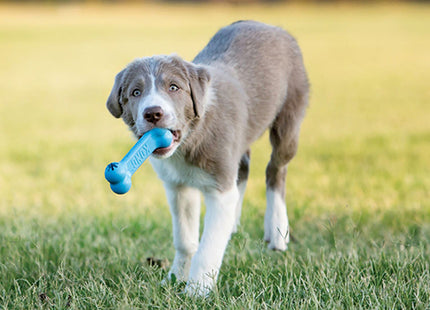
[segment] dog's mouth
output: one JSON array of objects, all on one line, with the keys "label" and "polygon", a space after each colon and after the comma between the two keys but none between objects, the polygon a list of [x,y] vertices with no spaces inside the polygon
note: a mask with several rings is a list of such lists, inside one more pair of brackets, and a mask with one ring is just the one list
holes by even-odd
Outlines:
[{"label": "dog's mouth", "polygon": [[179,130],[173,130],[169,129],[172,134],[173,137],[172,142],[170,145],[170,146],[163,148],[157,148],[153,153],[153,155],[156,155],[161,157],[166,155],[170,153],[178,146],[181,140],[181,131]]}]

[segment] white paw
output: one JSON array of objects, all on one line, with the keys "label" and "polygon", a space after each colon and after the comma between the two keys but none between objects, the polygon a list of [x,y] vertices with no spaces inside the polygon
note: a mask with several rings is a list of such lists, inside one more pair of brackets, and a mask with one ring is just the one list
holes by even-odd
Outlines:
[{"label": "white paw", "polygon": [[192,254],[188,255],[180,254],[182,253],[176,252],[175,257],[171,267],[168,273],[166,281],[173,282],[186,282],[188,279],[191,262]]},{"label": "white paw", "polygon": [[266,234],[265,232],[264,240],[269,243],[268,246],[269,249],[279,251],[284,251],[288,249],[287,243],[288,244],[290,240],[289,231],[288,227],[286,230],[282,231],[278,229],[275,231],[271,232],[271,234]]},{"label": "white paw", "polygon": [[287,249],[287,245],[289,241],[289,226],[287,212],[285,203],[283,197],[279,191],[275,191],[267,188],[266,194],[267,202],[267,206],[264,223],[264,240],[269,243],[268,247],[273,250],[285,251]]},{"label": "white paw", "polygon": [[288,248],[287,244],[284,242],[271,242],[268,244],[268,248],[271,250],[278,251],[286,251]]},{"label": "white paw", "polygon": [[187,284],[185,288],[185,293],[190,296],[195,297],[202,297],[204,298],[208,296],[215,286],[215,280],[211,278],[207,277],[209,279],[202,281],[196,281],[190,280]]},{"label": "white paw", "polygon": [[190,278],[189,278],[184,292],[190,296],[207,297],[212,290],[213,290],[216,285],[217,278],[218,272],[214,270],[211,272],[206,272],[194,270],[190,271]]},{"label": "white paw", "polygon": [[186,281],[185,279],[177,278],[175,274],[170,272],[169,272],[166,278],[163,279],[160,284],[162,285],[160,286],[169,286],[167,285],[172,284],[184,282]]}]

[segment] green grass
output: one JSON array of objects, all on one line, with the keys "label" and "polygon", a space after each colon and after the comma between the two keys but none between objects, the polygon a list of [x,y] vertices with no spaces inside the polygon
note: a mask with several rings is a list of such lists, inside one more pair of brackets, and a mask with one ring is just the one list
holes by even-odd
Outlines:
[{"label": "green grass", "polygon": [[[430,309],[430,121],[430,74],[429,5],[383,4],[363,6],[352,5],[202,6],[180,5],[111,6],[91,5],[50,6],[0,5],[0,309],[308,309]],[[217,29],[237,19],[256,19],[283,26],[296,36],[302,48],[312,86],[311,103],[303,126],[299,151],[289,168],[287,183],[287,202],[292,233],[296,240],[285,253],[270,252],[262,240],[265,197],[264,169],[269,157],[267,136],[253,146],[251,177],[246,195],[240,231],[233,236],[226,253],[216,291],[206,300],[194,300],[181,294],[183,284],[158,285],[168,271],[146,264],[147,256],[172,260],[174,253],[171,238],[170,216],[162,187],[147,163],[135,175],[132,191],[123,197],[113,195],[103,177],[104,165],[126,153],[133,143],[124,125],[110,116],[104,105],[117,72],[135,57],[175,52],[189,60],[202,48]]]}]

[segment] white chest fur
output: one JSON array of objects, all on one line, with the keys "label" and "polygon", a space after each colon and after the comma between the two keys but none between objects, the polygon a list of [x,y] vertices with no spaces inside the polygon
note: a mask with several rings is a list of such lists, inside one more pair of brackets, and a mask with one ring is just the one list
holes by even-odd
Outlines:
[{"label": "white chest fur", "polygon": [[151,156],[150,159],[151,164],[160,179],[164,182],[172,184],[181,184],[200,189],[203,192],[210,190],[216,186],[216,182],[213,176],[201,169],[186,163],[182,156],[176,156],[174,155],[166,159],[158,159]]}]

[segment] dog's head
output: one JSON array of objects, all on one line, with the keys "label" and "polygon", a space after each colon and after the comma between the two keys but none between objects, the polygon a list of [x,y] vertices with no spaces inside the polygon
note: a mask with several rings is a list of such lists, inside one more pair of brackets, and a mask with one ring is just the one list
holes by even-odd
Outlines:
[{"label": "dog's head", "polygon": [[114,85],[106,104],[109,111],[117,118],[122,118],[138,139],[150,129],[157,127],[169,129],[172,133],[174,138],[170,147],[157,150],[153,153],[159,157],[167,157],[171,156],[189,132],[195,121],[204,114],[207,89],[210,79],[209,72],[203,67],[183,60],[176,55],[170,56],[157,56],[138,59],[132,62],[116,76]]}]

